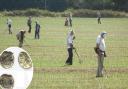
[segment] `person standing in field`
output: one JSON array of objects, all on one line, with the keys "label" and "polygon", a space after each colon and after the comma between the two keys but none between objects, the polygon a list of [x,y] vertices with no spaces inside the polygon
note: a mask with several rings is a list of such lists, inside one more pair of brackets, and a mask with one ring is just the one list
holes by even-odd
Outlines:
[{"label": "person standing in field", "polygon": [[12,34],[12,21],[9,17],[7,20],[7,22],[9,34]]},{"label": "person standing in field", "polygon": [[40,39],[40,25],[36,20],[35,31],[35,39]]},{"label": "person standing in field", "polygon": [[72,27],[72,15],[73,14],[69,13],[69,18],[68,16],[69,22],[69,26]]},{"label": "person standing in field", "polygon": [[28,33],[31,33],[32,25],[32,20],[30,15],[27,21],[27,24],[29,28]]},{"label": "person standing in field", "polygon": [[68,57],[65,64],[68,65],[72,65],[73,61],[73,52],[74,46],[73,45],[73,41],[75,38],[75,36],[73,30],[69,31],[67,38],[67,45]]},{"label": "person standing in field", "polygon": [[107,33],[105,32],[103,32],[99,35],[98,36],[96,40],[97,56],[98,56],[98,65],[96,77],[103,77],[103,72],[104,64],[103,66],[104,61],[104,57],[106,57],[106,55],[105,48],[106,50],[105,40],[104,40]]},{"label": "person standing in field", "polygon": [[23,47],[23,44],[25,36],[26,31],[22,30],[21,30],[17,33],[16,38],[17,36],[17,40],[19,40],[19,47]]},{"label": "person standing in field", "polygon": [[101,24],[101,14],[99,10],[97,13],[97,18],[98,24]]},{"label": "person standing in field", "polygon": [[69,25],[69,20],[67,16],[65,20],[65,25],[63,26],[69,26],[68,23]]},{"label": "person standing in field", "polygon": [[72,15],[73,14],[69,13],[65,20],[65,24],[63,25],[67,26],[72,27]]}]

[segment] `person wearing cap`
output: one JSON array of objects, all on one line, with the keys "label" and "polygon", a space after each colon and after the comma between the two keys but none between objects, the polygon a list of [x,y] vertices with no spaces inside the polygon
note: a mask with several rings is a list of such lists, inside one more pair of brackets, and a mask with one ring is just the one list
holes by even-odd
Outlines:
[{"label": "person wearing cap", "polygon": [[9,34],[12,34],[12,30],[11,29],[12,25],[12,21],[9,17],[7,20],[7,22]]},{"label": "person wearing cap", "polygon": [[73,59],[73,52],[74,46],[73,45],[73,41],[75,38],[75,36],[73,30],[70,30],[67,37],[67,45],[68,57],[65,64],[68,65],[72,65],[73,61],[72,63]]},{"label": "person wearing cap", "polygon": [[23,47],[23,44],[25,36],[26,31],[22,30],[21,30],[17,33],[16,38],[17,36],[17,40],[19,40],[19,47]]},{"label": "person wearing cap", "polygon": [[31,33],[32,25],[31,27],[32,22],[31,17],[30,15],[27,21],[27,24],[29,28],[28,33]]},{"label": "person wearing cap", "polygon": [[35,29],[35,39],[40,39],[40,25],[36,20],[35,24],[36,22]]},{"label": "person wearing cap", "polygon": [[98,55],[97,53],[98,59],[98,64],[97,73],[96,77],[103,77],[103,71],[104,65],[103,67],[104,57],[106,57],[106,55],[105,48],[106,50],[105,40],[104,40],[107,33],[105,32],[103,32],[99,35],[98,36],[96,40],[96,47],[98,50]]}]

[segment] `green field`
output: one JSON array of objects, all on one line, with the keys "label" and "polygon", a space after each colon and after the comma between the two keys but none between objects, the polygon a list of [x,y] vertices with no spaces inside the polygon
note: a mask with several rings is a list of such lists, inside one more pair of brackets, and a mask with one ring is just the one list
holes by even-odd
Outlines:
[{"label": "green field", "polygon": [[[64,22],[65,18],[59,18],[42,17],[40,18],[33,18],[33,26],[32,33],[30,34],[26,33],[26,41],[23,48],[29,52],[33,61],[34,67],[34,73],[33,80],[29,88],[27,89],[128,89],[128,84],[127,86],[128,80],[128,18],[104,18],[102,19],[102,23],[101,25],[97,24],[97,22],[96,18],[73,18],[73,28],[75,31],[76,39],[74,42],[74,44],[77,49],[81,59],[83,60],[83,63],[81,64],[78,63],[78,59],[76,55],[74,53],[74,62],[72,66],[63,67],[64,64],[67,57],[66,42],[66,37],[68,30],[65,26],[64,28]],[[6,22],[7,17],[0,17],[0,52],[1,52],[8,47],[13,46],[17,46],[18,42],[16,38],[16,33],[17,33],[19,29],[28,29],[26,23],[27,17],[12,17],[13,23],[13,35],[8,35],[8,32]],[[107,53],[108,57],[106,58],[104,63],[105,67],[104,77],[102,78],[95,78],[96,75],[97,61],[96,55],[93,49],[95,45],[97,35],[102,31],[104,31],[108,32],[107,39],[106,37]],[[34,37],[34,27],[36,19],[37,21],[38,19],[41,25],[41,39],[39,40],[35,40]]]}]

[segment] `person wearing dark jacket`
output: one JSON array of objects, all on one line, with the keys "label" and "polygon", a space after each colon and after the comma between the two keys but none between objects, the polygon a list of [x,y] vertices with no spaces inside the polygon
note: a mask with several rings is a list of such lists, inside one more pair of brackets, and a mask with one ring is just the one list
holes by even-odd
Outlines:
[{"label": "person wearing dark jacket", "polygon": [[19,47],[23,47],[24,40],[26,31],[22,30],[18,32],[16,36],[17,38],[18,41],[19,39]]},{"label": "person wearing dark jacket", "polygon": [[40,39],[40,25],[36,20],[35,31],[35,39]]},{"label": "person wearing dark jacket", "polygon": [[29,28],[28,33],[31,33],[32,25],[31,26],[32,22],[31,17],[30,15],[27,21],[27,24]]}]

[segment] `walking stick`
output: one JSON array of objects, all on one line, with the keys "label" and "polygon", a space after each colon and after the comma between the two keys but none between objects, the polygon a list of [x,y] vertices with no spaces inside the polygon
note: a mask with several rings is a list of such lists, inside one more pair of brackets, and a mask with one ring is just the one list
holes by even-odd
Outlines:
[{"label": "walking stick", "polygon": [[82,62],[82,60],[81,60],[79,55],[75,47],[74,50],[78,58],[80,65]]}]

